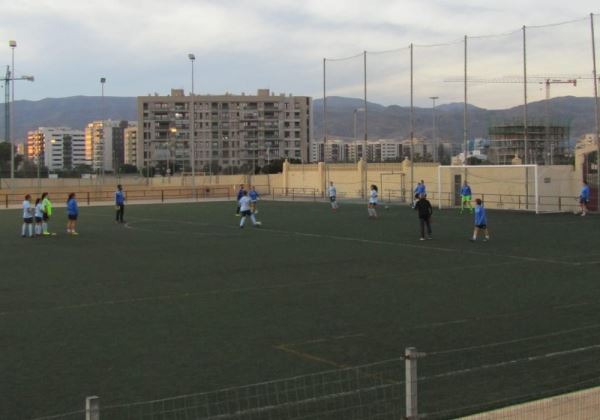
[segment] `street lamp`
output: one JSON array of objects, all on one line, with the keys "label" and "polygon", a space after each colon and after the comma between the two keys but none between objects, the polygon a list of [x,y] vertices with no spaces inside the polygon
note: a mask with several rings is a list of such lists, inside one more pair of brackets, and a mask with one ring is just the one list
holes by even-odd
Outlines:
[{"label": "street lamp", "polygon": [[193,196],[194,200],[196,198],[195,177],[195,164],[196,160],[195,143],[195,104],[194,81],[194,69],[195,55],[191,53],[187,55],[191,63],[191,107],[189,116],[190,124],[190,151],[192,179]]},{"label": "street lamp", "polygon": [[433,152],[432,157],[434,162],[438,162],[438,148],[436,142],[436,122],[435,105],[435,101],[440,98],[437,96],[430,96],[432,97],[428,97],[432,100],[432,115],[433,121],[432,138]]},{"label": "street lamp", "polygon": [[[170,166],[170,161],[173,143],[173,140],[177,134],[177,128],[171,126],[170,131],[170,135],[168,140],[167,141],[167,152],[168,150],[167,159],[167,173],[168,175],[172,175],[174,171],[175,170],[171,171]],[[175,168],[175,161],[174,164],[173,168]]]}]

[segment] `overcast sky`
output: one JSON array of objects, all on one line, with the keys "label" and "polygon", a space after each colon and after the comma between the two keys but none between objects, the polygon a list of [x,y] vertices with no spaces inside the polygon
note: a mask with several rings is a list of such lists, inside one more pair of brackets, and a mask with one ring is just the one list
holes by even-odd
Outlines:
[{"label": "overcast sky", "polygon": [[[269,88],[273,91],[322,97],[322,58],[347,57],[366,51],[400,50],[392,53],[368,55],[368,99],[382,103],[407,105],[409,100],[409,55],[407,45],[415,42],[415,104],[424,106],[430,102],[429,96],[440,96],[440,103],[462,101],[462,85],[447,80],[463,76],[463,36],[516,33],[499,37],[472,39],[469,43],[470,77],[487,79],[520,74],[523,69],[520,27],[541,25],[577,19],[582,21],[554,27],[528,29],[528,73],[540,75],[592,74],[589,12],[600,13],[598,0],[530,0],[452,0],[254,0],[250,1],[230,0],[3,0],[0,18],[0,65],[10,64],[12,55],[7,40],[16,39],[15,64],[17,76],[31,74],[37,79],[34,83],[19,81],[16,86],[16,100],[81,95],[100,95],[100,77],[106,77],[105,94],[109,96],[137,96],[156,92],[167,95],[172,87],[191,91],[191,67],[187,54],[196,54],[195,87],[196,93],[253,92],[258,88]],[[328,95],[362,96],[363,65],[362,57],[350,60],[328,62]],[[522,102],[522,87],[517,84],[479,84],[470,89],[470,101],[480,106],[501,107]],[[579,82],[576,87],[566,83],[552,86],[552,95],[593,96],[590,80]],[[543,85],[532,84],[529,90],[533,100],[542,99],[545,93]],[[596,38],[600,39],[600,18],[596,16]],[[431,43],[450,43],[439,47],[419,47]]]}]

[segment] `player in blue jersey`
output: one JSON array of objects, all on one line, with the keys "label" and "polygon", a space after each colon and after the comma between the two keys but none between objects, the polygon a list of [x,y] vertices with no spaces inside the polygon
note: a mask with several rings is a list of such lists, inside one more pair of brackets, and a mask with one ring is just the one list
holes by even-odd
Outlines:
[{"label": "player in blue jersey", "polygon": [[376,209],[378,202],[378,189],[376,185],[371,185],[371,187],[368,205],[368,210],[369,218],[371,218],[376,219],[378,216],[376,210]]},{"label": "player in blue jersey", "polygon": [[259,198],[259,193],[256,191],[254,186],[252,186],[248,194],[250,199],[250,206],[252,213],[257,214],[258,214],[257,203],[257,202]]},{"label": "player in blue jersey", "polygon": [[473,242],[477,240],[477,236],[481,230],[484,234],[484,242],[489,241],[490,238],[489,233],[487,226],[487,217],[485,208],[483,207],[481,199],[475,199],[476,205],[474,211],[474,222],[475,226],[471,240]]},{"label": "player in blue jersey", "polygon": [[79,212],[78,205],[76,199],[76,193],[70,193],[68,197],[67,206],[67,214],[68,218],[67,229],[67,233],[73,235],[78,235],[75,229],[78,218]]},{"label": "player in blue jersey", "polygon": [[123,191],[122,185],[118,184],[115,194],[116,223],[125,223],[124,219],[125,195]]},{"label": "player in blue jersey", "polygon": [[415,209],[416,202],[420,199],[421,195],[426,194],[426,187],[424,181],[425,180],[421,180],[417,185],[414,190],[414,198],[411,207]]},{"label": "player in blue jersey", "polygon": [[471,214],[473,213],[473,208],[471,204],[472,195],[472,191],[470,186],[468,185],[467,181],[464,181],[464,183],[462,187],[460,192],[461,198],[461,209],[460,213],[462,214],[464,210],[465,206],[467,206],[468,207]]},{"label": "player in blue jersey", "polygon": [[579,202],[581,209],[581,216],[586,216],[588,209],[587,207],[590,199],[590,188],[586,180],[582,180],[582,187],[579,198]]}]

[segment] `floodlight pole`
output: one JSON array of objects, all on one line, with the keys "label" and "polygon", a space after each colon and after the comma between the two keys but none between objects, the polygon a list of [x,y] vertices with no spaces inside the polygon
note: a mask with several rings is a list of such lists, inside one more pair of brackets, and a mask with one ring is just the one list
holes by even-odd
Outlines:
[{"label": "floodlight pole", "polygon": [[[10,128],[9,132],[11,138],[7,139],[10,143],[11,157],[10,174],[11,180],[14,179],[14,171],[15,155],[14,151],[13,130],[14,117],[13,114],[15,97],[14,88],[14,80],[12,80],[11,87],[11,94],[10,117]],[[12,51],[12,62],[11,66],[12,74],[11,79],[15,79],[14,53],[17,46],[17,42],[13,40],[9,40],[9,45]]]},{"label": "floodlight pole", "polygon": [[366,198],[367,193],[368,189],[368,150],[368,127],[367,123],[368,119],[367,92],[367,53],[366,49],[363,53],[363,65],[364,69],[363,73],[364,83],[364,106],[363,104],[364,112],[364,148],[363,152],[364,164],[364,197]]},{"label": "floodlight pole", "polygon": [[[592,47],[593,69],[594,90],[595,106],[596,141],[597,151],[596,165],[597,189],[600,193],[600,108],[598,94],[598,78],[596,60],[595,35],[594,28],[594,15],[592,12],[590,15],[591,27]],[[597,197],[597,210],[600,210],[600,201]]]},{"label": "floodlight pole", "polygon": [[463,125],[463,165],[467,165],[467,152],[468,130],[468,100],[467,93],[468,95],[467,82],[467,69],[468,71],[467,62],[467,34],[464,37],[464,102]]},{"label": "floodlight pole", "polygon": [[189,116],[190,122],[190,133],[189,137],[190,141],[190,145],[192,181],[192,196],[195,201],[197,197],[195,181],[195,162],[196,158],[195,147],[195,104],[194,81],[194,67],[195,55],[191,53],[187,55],[191,63],[191,107]]},{"label": "floodlight pole", "polygon": [[323,157],[321,160],[319,155],[319,161],[326,162],[326,157],[327,135],[328,126],[327,115],[327,111],[326,78],[326,58],[323,58]]},{"label": "floodlight pole", "polygon": [[529,159],[528,136],[528,103],[527,80],[527,61],[526,38],[526,27],[525,24],[522,28],[523,46],[523,82],[524,104],[523,123],[524,127],[523,131],[524,145],[524,164],[528,164],[530,159]]},{"label": "floodlight pole", "polygon": [[413,69],[413,43],[411,43],[409,48],[410,52],[410,114],[409,122],[410,128],[410,143],[411,165],[409,197],[412,203],[413,192],[414,184],[414,114],[414,108],[413,104],[414,96]]},{"label": "floodlight pole", "polygon": [[432,128],[432,141],[433,151],[432,156],[433,162],[437,162],[438,149],[436,146],[436,106],[435,101],[440,98],[437,96],[431,96],[430,98],[432,101],[432,117],[433,121]]}]

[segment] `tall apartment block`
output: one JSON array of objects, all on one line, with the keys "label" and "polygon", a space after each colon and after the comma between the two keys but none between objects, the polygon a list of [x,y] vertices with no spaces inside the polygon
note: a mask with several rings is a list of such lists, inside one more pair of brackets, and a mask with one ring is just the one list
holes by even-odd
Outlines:
[{"label": "tall apartment block", "polygon": [[138,97],[138,143],[137,168],[155,167],[167,164],[172,165],[175,172],[188,172],[191,168],[192,138],[195,146],[195,164],[197,172],[215,171],[215,167],[227,168],[238,167],[249,171],[277,158],[295,158],[306,162],[309,158],[309,141],[312,130],[312,98],[305,96],[274,95],[267,89],[259,89],[256,95],[185,95],[183,90],[172,89],[170,96],[150,96]]},{"label": "tall apartment block", "polygon": [[26,151],[27,158],[35,163],[47,167],[50,171],[63,170],[68,170],[80,165],[84,165],[88,164],[86,156],[86,148],[84,132],[66,127],[39,127],[38,129],[28,132]]},{"label": "tall apartment block", "polygon": [[120,121],[105,120],[90,122],[85,129],[86,156],[89,163],[94,171],[106,171],[111,172],[117,170],[124,162],[125,156],[124,143],[125,141],[124,132],[132,123],[125,121]]},{"label": "tall apartment block", "polygon": [[130,123],[129,127],[125,128],[123,135],[124,135],[124,147],[123,145],[124,153],[124,161],[123,163],[137,166],[137,132],[138,132],[136,123]]}]

